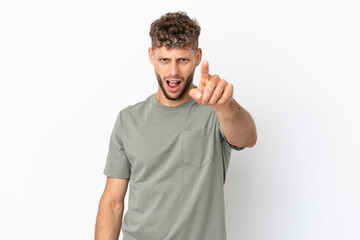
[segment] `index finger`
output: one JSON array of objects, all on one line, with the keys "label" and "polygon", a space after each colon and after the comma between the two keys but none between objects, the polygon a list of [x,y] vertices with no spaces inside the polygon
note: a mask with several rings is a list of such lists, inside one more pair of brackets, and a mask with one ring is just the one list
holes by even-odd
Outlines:
[{"label": "index finger", "polygon": [[207,79],[205,80],[209,79],[210,76],[209,71],[209,64],[207,60],[204,60],[201,65],[201,79]]}]

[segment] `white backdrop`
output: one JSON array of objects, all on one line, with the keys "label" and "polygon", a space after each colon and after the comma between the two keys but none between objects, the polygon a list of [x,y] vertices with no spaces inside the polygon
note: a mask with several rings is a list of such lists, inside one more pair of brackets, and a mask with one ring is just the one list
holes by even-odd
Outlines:
[{"label": "white backdrop", "polygon": [[[147,1],[139,2],[72,0],[53,1],[39,0],[1,0],[0,5],[0,145],[0,185],[1,189],[0,208],[1,239],[93,239],[98,203],[103,190],[106,178],[102,173],[105,163],[111,131],[118,111],[127,106],[143,100],[157,90],[157,82],[147,56],[147,49],[150,45],[149,28],[151,22],[166,12],[182,10],[198,20],[202,28],[200,42],[204,55],[210,64],[210,73],[216,73],[234,85],[234,98],[251,113],[257,125],[258,141],[254,148],[233,152],[225,186],[227,235],[229,240],[351,240],[360,239],[360,179],[359,128],[360,32],[360,2],[355,0],[251,1]],[[198,69],[194,81],[197,85],[199,75]]]}]

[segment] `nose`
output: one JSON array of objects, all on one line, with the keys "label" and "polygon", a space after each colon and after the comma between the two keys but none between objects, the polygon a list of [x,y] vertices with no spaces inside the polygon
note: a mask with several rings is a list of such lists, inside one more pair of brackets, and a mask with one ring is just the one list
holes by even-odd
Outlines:
[{"label": "nose", "polygon": [[171,63],[170,68],[170,75],[173,76],[177,76],[179,74],[178,63],[177,65],[176,61],[175,61]]}]

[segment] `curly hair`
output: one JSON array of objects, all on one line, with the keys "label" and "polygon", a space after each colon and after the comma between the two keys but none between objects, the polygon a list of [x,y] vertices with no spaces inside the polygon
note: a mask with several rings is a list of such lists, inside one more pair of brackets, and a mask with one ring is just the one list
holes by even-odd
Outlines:
[{"label": "curly hair", "polygon": [[182,11],[172,12],[174,13],[169,12],[162,16],[151,24],[149,35],[150,35],[151,39],[152,48],[160,47],[164,46],[168,49],[178,47],[191,47],[196,50],[198,47],[198,38],[200,34],[201,29],[196,19],[190,19],[187,15],[187,13]]}]

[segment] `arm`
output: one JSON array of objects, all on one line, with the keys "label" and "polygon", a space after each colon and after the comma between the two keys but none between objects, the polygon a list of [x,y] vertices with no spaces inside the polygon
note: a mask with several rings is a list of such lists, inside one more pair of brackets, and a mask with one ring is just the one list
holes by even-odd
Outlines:
[{"label": "arm", "polygon": [[129,179],[120,179],[108,177],[107,178],[105,189],[102,196],[100,200],[95,229],[95,240],[117,240],[119,237],[121,226],[123,214],[124,206],[124,198],[127,190]]},{"label": "arm", "polygon": [[209,75],[209,65],[207,61],[204,61],[201,66],[201,76],[198,87],[190,90],[189,94],[193,99],[201,104],[212,106],[217,114],[222,129],[227,141],[232,145],[241,148],[254,146],[257,140],[256,126],[253,119],[249,113],[237,103],[233,97],[233,85],[222,79],[217,75]]},{"label": "arm", "polygon": [[240,148],[248,147],[252,147],[256,144],[257,138],[256,127],[253,119],[250,114],[235,101],[232,97],[228,106],[223,108],[219,108],[213,107],[216,113],[220,122],[221,127],[226,138],[229,143]]}]

